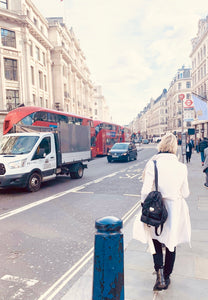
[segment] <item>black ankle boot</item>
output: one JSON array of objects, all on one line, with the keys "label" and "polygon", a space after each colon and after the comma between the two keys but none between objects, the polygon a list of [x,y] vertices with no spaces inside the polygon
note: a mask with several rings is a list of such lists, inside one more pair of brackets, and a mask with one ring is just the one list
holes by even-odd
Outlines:
[{"label": "black ankle boot", "polygon": [[170,282],[171,282],[169,277],[170,276],[166,277],[165,278],[166,287],[163,289],[167,289],[170,284]]},{"label": "black ankle boot", "polygon": [[156,282],[153,288],[154,291],[159,291],[165,289],[167,289],[168,284],[167,286],[164,276],[163,269],[163,268],[161,268],[155,273],[157,273],[157,277]]}]

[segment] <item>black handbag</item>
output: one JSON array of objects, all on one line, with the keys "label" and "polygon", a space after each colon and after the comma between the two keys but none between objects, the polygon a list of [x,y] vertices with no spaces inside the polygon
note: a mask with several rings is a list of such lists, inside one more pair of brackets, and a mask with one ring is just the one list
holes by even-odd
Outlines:
[{"label": "black handbag", "polygon": [[[155,183],[155,191],[151,191],[147,196],[142,204],[142,210],[141,221],[145,223],[149,226],[154,226],[155,228],[155,233],[158,237],[162,232],[164,223],[167,220],[168,214],[167,210],[163,201],[162,195],[158,190],[158,172],[156,162],[156,160],[154,160]],[[160,234],[158,234],[158,229],[160,226]]]}]

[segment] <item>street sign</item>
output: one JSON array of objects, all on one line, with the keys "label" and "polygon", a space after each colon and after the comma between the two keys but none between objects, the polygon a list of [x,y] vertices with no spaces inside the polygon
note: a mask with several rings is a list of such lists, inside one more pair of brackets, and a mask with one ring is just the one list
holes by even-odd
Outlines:
[{"label": "street sign", "polygon": [[189,108],[193,107],[193,101],[190,99],[188,99],[184,101],[184,108]]},{"label": "street sign", "polygon": [[179,97],[180,100],[182,101],[185,97],[185,95],[184,94],[180,94]]}]

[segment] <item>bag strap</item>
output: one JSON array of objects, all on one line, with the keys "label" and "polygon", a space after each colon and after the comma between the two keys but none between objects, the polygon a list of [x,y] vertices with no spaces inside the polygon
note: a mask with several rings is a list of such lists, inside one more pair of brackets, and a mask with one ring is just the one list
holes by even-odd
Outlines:
[{"label": "bag strap", "polygon": [[155,227],[155,234],[158,236],[160,236],[163,230],[163,222],[160,226],[160,234],[158,234],[158,227]]},{"label": "bag strap", "polygon": [[155,190],[158,191],[158,176],[157,161],[155,160],[153,160],[154,164],[154,168],[155,178]]}]

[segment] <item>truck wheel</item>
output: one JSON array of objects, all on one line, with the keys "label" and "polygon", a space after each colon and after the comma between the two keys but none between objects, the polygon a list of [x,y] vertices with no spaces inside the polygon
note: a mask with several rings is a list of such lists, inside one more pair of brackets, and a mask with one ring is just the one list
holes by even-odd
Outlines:
[{"label": "truck wheel", "polygon": [[71,172],[70,173],[71,178],[74,179],[79,179],[83,177],[84,170],[83,169],[82,165],[78,165],[75,171]]},{"label": "truck wheel", "polygon": [[28,181],[27,190],[30,192],[35,192],[39,190],[41,185],[41,175],[39,173],[35,172],[31,174]]}]

